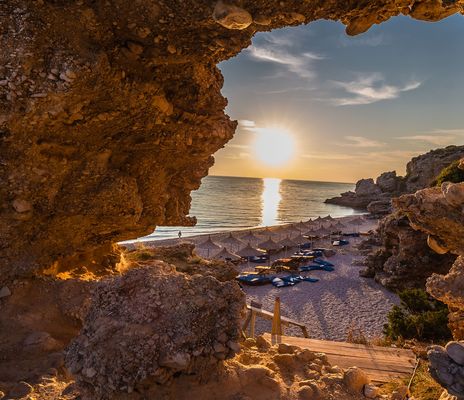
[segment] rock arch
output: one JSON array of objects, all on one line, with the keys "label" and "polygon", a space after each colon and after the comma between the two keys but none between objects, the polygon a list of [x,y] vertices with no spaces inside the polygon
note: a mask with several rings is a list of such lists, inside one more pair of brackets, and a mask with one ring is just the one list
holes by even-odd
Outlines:
[{"label": "rock arch", "polygon": [[228,101],[220,94],[223,80],[216,64],[235,55],[250,44],[251,37],[257,32],[306,23],[322,18],[344,22],[349,35],[358,34],[396,15],[405,14],[417,19],[435,21],[464,10],[464,2],[460,0],[298,1],[239,0],[227,2],[207,0],[162,1],[128,0],[93,1],[89,0],[36,0],[32,1],[8,0],[0,4],[0,18],[2,28],[0,62],[0,195],[2,202],[0,217],[1,279],[40,271],[68,258],[96,259],[110,250],[111,243],[147,234],[158,225],[193,224],[194,220],[187,217],[190,204],[190,191],[197,188],[213,162],[212,154],[227,143],[233,135],[236,124],[223,111]]}]

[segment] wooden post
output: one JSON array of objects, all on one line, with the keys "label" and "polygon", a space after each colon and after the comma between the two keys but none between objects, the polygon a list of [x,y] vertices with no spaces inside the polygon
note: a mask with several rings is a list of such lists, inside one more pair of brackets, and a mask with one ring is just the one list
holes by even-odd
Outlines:
[{"label": "wooden post", "polygon": [[255,310],[251,310],[251,314],[250,329],[250,337],[253,338],[255,337],[255,328],[256,316],[256,312]]},{"label": "wooden post", "polygon": [[280,297],[276,297],[275,302],[274,309],[274,313],[272,323],[272,336],[279,335],[277,336],[282,336],[282,326],[281,322],[280,305]]}]

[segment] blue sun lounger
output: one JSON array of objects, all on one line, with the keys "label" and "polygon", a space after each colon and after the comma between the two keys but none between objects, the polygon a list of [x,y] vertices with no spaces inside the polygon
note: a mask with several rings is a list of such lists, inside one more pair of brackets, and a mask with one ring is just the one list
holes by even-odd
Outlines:
[{"label": "blue sun lounger", "polygon": [[316,264],[315,265],[311,265],[300,267],[299,270],[301,272],[307,272],[312,271],[321,270],[325,271],[330,272],[334,271],[334,268],[330,266],[326,265],[322,265]]},{"label": "blue sun lounger", "polygon": [[334,264],[331,263],[327,261],[317,258],[312,261],[315,263],[321,265],[327,266],[334,267]]},{"label": "blue sun lounger", "polygon": [[242,275],[237,277],[236,280],[240,283],[241,283],[254,286],[267,284],[272,282],[272,280],[274,277],[257,274],[250,274],[246,275]]},{"label": "blue sun lounger", "polygon": [[293,286],[298,283],[300,282],[298,280],[297,282],[289,281],[279,278],[274,278],[272,281],[272,285],[278,288],[282,287]]}]

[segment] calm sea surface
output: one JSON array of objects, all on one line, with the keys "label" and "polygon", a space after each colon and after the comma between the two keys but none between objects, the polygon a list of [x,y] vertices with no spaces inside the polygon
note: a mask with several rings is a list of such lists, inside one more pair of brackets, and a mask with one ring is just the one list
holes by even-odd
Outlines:
[{"label": "calm sea surface", "polygon": [[200,189],[192,193],[192,204],[190,215],[197,217],[197,225],[193,227],[158,227],[154,233],[141,239],[145,240],[164,239],[176,237],[180,229],[183,236],[187,236],[262,226],[276,225],[291,222],[295,222],[329,214],[335,217],[351,215],[356,212],[352,209],[323,203],[325,199],[336,196],[343,192],[355,189],[353,184],[308,181],[284,180],[269,178],[250,178],[209,176],[203,179]]}]

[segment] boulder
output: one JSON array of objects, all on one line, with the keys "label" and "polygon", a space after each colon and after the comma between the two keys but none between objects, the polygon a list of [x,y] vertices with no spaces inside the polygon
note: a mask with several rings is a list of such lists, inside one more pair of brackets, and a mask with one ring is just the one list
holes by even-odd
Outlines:
[{"label": "boulder", "polygon": [[387,193],[394,193],[399,190],[402,179],[396,175],[396,171],[392,171],[388,172],[383,172],[376,180],[376,184],[382,192]]},{"label": "boulder", "polygon": [[464,365],[464,342],[462,341],[458,342],[456,341],[452,341],[454,342],[449,342],[446,346],[446,351],[449,357],[456,363],[460,365]]},{"label": "boulder", "polygon": [[370,399],[374,399],[378,397],[380,391],[379,387],[376,386],[371,384],[367,384],[364,386],[364,390],[363,393],[366,398]]},{"label": "boulder", "polygon": [[67,351],[66,365],[74,376],[79,387],[89,398],[111,398],[119,392],[135,389],[143,383],[166,383],[179,374],[209,374],[216,370],[218,363],[233,356],[239,348],[237,342],[240,336],[239,330],[241,314],[244,304],[244,295],[235,282],[220,282],[213,277],[197,275],[189,276],[178,272],[169,264],[159,261],[146,266],[131,269],[123,275],[106,279],[97,285],[90,308],[80,335],[74,338]]},{"label": "boulder", "polygon": [[373,178],[368,178],[370,179],[363,179],[359,180],[356,184],[355,192],[357,196],[374,196],[382,194],[382,190],[375,184]]},{"label": "boulder", "polygon": [[343,377],[343,381],[347,388],[354,394],[359,394],[363,393],[364,384],[365,385],[370,383],[370,379],[364,371],[357,367],[349,367],[345,372]]}]

